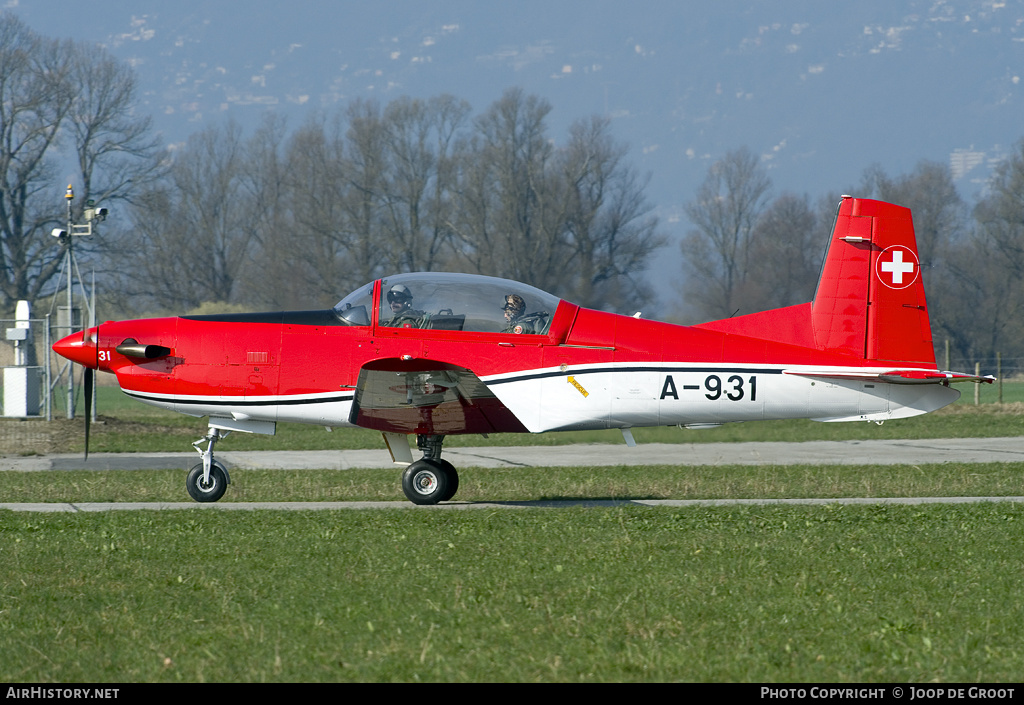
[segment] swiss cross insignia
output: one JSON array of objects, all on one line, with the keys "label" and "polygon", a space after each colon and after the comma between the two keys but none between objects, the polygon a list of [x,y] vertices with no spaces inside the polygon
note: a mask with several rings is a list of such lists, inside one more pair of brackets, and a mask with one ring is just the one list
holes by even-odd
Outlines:
[{"label": "swiss cross insignia", "polygon": [[885,249],[876,260],[876,273],[881,282],[892,289],[903,289],[912,285],[918,278],[920,267],[916,254],[910,249],[904,246],[896,245]]}]

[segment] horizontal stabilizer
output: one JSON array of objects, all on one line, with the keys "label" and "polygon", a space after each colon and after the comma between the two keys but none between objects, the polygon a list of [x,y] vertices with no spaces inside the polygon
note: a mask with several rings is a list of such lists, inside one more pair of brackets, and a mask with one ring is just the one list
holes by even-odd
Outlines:
[{"label": "horizontal stabilizer", "polygon": [[961,382],[992,383],[996,378],[990,375],[982,376],[977,376],[954,372],[943,372],[915,369],[905,370],[890,370],[881,372],[867,371],[801,370],[783,370],[783,374],[807,377],[871,381],[894,384],[944,384]]},{"label": "horizontal stabilizer", "polygon": [[954,383],[959,382],[992,383],[996,382],[996,377],[992,375],[977,376],[964,373],[946,372],[945,374],[949,377],[948,381]]}]

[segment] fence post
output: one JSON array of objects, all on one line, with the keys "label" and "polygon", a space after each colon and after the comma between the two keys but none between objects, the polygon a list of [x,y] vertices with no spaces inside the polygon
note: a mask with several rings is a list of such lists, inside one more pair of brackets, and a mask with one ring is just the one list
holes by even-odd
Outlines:
[{"label": "fence post", "polygon": [[[980,383],[976,383],[974,391],[974,401],[975,405],[980,405]],[[975,369],[975,376],[978,377],[980,376],[980,362],[976,362]]]},{"label": "fence post", "polygon": [[997,352],[997,368],[998,390],[998,403],[1001,405],[1003,402],[1003,382],[1001,368],[1001,352]]}]

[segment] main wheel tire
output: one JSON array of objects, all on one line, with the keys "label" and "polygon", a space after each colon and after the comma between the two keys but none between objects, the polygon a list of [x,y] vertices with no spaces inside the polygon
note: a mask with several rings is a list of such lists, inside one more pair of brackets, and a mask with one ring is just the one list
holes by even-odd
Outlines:
[{"label": "main wheel tire", "polygon": [[448,462],[424,458],[409,465],[402,475],[402,484],[403,492],[410,501],[418,505],[432,505],[449,498],[454,493],[453,482],[457,490],[457,476],[454,472],[454,468]]},{"label": "main wheel tire", "polygon": [[216,502],[222,497],[226,490],[228,482],[228,477],[225,469],[218,461],[212,461],[208,483],[203,484],[203,463],[196,464],[187,475],[186,486],[189,495],[197,502]]},{"label": "main wheel tire", "polygon": [[449,477],[448,488],[444,496],[441,497],[441,501],[448,501],[452,499],[457,492],[459,487],[459,476],[454,466],[449,461],[438,458],[436,462],[442,464],[445,468]]}]

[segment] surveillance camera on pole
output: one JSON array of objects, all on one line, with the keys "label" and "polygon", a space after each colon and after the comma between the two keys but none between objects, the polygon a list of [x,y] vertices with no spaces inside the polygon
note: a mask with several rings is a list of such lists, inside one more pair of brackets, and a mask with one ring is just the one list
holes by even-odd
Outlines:
[{"label": "surveillance camera on pole", "polygon": [[84,211],[83,216],[86,221],[90,226],[90,235],[91,233],[91,223],[94,222],[98,223],[104,221],[109,213],[108,209],[104,207],[97,207],[92,200],[88,200]]}]

